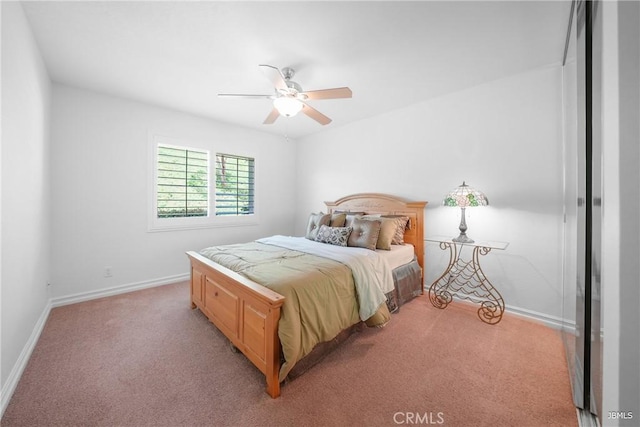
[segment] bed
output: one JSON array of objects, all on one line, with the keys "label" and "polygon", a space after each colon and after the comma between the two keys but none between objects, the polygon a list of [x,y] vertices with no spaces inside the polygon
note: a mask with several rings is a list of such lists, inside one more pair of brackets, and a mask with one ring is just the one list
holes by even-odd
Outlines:
[{"label": "bed", "polygon": [[[268,394],[274,398],[280,396],[280,383],[290,374],[295,375],[295,367],[311,366],[325,348],[335,346],[355,328],[365,323],[369,326],[383,326],[389,319],[389,313],[417,294],[424,292],[422,273],[424,266],[423,218],[426,202],[413,202],[385,194],[367,193],[347,196],[333,202],[325,202],[327,212],[317,218],[344,219],[352,230],[362,228],[364,220],[386,224],[392,221],[406,221],[401,229],[397,227],[394,239],[400,239],[403,245],[393,245],[385,250],[338,247],[342,244],[324,244],[323,238],[341,232],[347,224],[315,223],[311,214],[306,237],[274,236],[245,244],[206,248],[198,252],[187,252],[191,265],[191,306],[198,309],[265,375]],[[342,259],[331,259],[334,253],[358,253],[381,253],[396,260],[380,262],[377,256],[371,255],[373,266],[360,265],[362,256],[355,260],[355,268]],[[319,298],[313,281],[320,277],[331,282],[331,291],[322,291],[323,304],[310,298]],[[374,270],[381,273],[379,286],[363,290],[364,283],[377,282],[375,277],[358,278],[359,274],[369,274]],[[318,320],[302,322],[309,331],[301,331],[293,318],[303,312]],[[294,288],[300,279],[304,273],[305,291]],[[384,304],[380,304],[380,292],[384,290]],[[391,268],[389,262],[395,263],[398,268]],[[392,283],[387,282],[391,273]]]}]

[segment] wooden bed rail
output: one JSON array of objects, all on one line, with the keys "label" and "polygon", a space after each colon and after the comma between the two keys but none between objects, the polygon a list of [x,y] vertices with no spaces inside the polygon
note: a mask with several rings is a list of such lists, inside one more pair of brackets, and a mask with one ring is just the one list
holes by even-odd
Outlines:
[{"label": "wooden bed rail", "polygon": [[195,252],[190,251],[186,253],[191,261],[191,307],[200,309],[207,317],[266,377],[267,392],[273,399],[280,395],[279,373],[280,369],[280,343],[278,335],[278,325],[281,307],[285,300],[283,296],[224,267]]}]

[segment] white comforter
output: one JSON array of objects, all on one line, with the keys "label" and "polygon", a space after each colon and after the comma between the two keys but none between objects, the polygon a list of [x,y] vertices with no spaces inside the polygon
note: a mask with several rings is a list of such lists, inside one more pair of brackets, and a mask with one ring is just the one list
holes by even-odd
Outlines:
[{"label": "white comforter", "polygon": [[321,243],[309,240],[303,237],[294,237],[277,235],[257,240],[259,243],[273,245],[314,255],[334,260],[346,265],[351,269],[358,296],[360,318],[364,321],[371,317],[386,300],[385,294],[392,291],[394,287],[392,273],[386,261],[374,251],[368,249],[351,247],[343,247]]}]

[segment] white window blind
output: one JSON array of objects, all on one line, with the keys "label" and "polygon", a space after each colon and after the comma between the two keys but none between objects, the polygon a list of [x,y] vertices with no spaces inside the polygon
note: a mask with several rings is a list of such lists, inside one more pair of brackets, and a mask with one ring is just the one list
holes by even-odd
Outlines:
[{"label": "white window blind", "polygon": [[216,194],[215,198],[216,208],[216,216],[231,216],[250,215],[254,214],[254,175],[255,161],[253,158],[224,154],[216,154]]},{"label": "white window blind", "polygon": [[156,189],[157,201],[157,218],[206,217],[209,213],[209,185],[208,181],[209,159],[208,152],[163,145],[158,145],[157,152],[157,185]]}]

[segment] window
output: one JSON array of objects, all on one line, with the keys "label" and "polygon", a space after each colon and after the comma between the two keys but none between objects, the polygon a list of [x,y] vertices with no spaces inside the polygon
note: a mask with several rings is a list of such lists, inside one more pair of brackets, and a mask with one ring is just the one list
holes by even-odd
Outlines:
[{"label": "window", "polygon": [[177,147],[158,145],[157,152],[157,184],[156,188],[157,202],[157,218],[197,217],[208,216],[209,212],[209,191],[208,174],[209,154],[205,151],[198,151]]},{"label": "window", "polygon": [[216,154],[216,183],[215,212],[216,216],[241,215],[252,215],[254,212],[254,159],[252,158],[223,154]]},{"label": "window", "polygon": [[149,132],[149,187],[148,232],[206,228],[254,225],[258,223],[255,198],[255,159],[251,156],[232,154],[222,154],[227,146],[222,142],[216,143],[218,151],[210,151],[211,141],[186,141]]}]

